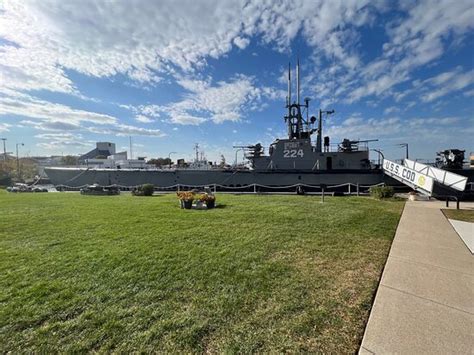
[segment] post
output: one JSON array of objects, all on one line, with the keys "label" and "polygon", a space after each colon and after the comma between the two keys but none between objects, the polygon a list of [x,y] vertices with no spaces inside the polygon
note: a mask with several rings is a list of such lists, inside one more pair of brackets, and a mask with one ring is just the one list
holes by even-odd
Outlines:
[{"label": "post", "polygon": [[356,191],[358,197],[359,195],[359,183],[357,183],[356,186]]},{"label": "post", "polygon": [[322,196],[321,194],[322,198],[322,201],[320,202],[324,203],[325,189],[323,185],[322,188]]},{"label": "post", "polygon": [[257,193],[257,188],[255,187],[257,187],[255,183],[253,185],[254,189],[254,193]]},{"label": "post", "polygon": [[446,197],[446,207],[449,207],[449,197]]},{"label": "post", "polygon": [[20,176],[19,163],[19,159],[18,146],[18,142],[16,145],[16,152],[17,168],[17,175],[19,180],[20,180]]},{"label": "post", "polygon": [[348,194],[351,195],[351,183],[349,183],[348,186]]},{"label": "post", "polygon": [[19,159],[19,155],[18,146],[21,145],[22,145],[23,147],[24,143],[16,143],[16,153],[17,167],[17,171],[18,179],[21,180],[20,164]]},{"label": "post", "polygon": [[177,184],[177,191],[180,192],[180,184]]},{"label": "post", "polygon": [[6,140],[8,139],[4,138],[0,138],[3,140],[3,149],[4,161],[5,163],[7,159],[6,144]]},{"label": "post", "polygon": [[214,182],[214,195],[216,192],[216,184]]}]

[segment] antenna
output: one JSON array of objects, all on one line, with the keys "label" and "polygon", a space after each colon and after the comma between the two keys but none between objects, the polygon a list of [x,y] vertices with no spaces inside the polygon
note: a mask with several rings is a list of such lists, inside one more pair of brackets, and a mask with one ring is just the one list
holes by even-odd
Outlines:
[{"label": "antenna", "polygon": [[195,143],[195,146],[196,162],[200,161],[199,160],[199,144],[197,143]]},{"label": "antenna", "polygon": [[291,64],[289,61],[288,68],[288,106],[292,105],[291,104]]},{"label": "antenna", "polygon": [[297,103],[299,106],[300,102],[300,83],[299,66],[299,57],[297,60],[296,72],[297,88]]}]

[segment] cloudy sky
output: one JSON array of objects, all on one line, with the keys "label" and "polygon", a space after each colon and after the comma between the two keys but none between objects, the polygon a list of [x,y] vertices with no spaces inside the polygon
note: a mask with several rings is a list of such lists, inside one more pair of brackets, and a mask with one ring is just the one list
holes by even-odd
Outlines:
[{"label": "cloudy sky", "polygon": [[233,161],[232,145],[260,142],[267,146],[274,138],[286,135],[283,118],[286,92],[285,71],[289,61],[294,64],[298,55],[301,61],[302,97],[310,97],[313,114],[320,108],[336,110],[336,114],[325,120],[325,131],[335,143],[343,138],[380,139],[371,147],[383,149],[390,158],[401,158],[404,151],[395,144],[409,142],[412,157],[433,159],[437,150],[459,147],[474,152],[474,3],[470,0],[392,1],[344,0],[266,1],[148,0],[114,1],[90,0],[26,1],[0,0],[0,136],[5,137],[10,151],[16,142],[25,142],[22,153],[26,155],[75,154],[88,151],[96,141],[115,141],[119,149],[128,149],[128,137],[132,135],[136,153],[150,157],[166,156],[172,151],[181,157],[191,158],[194,143],[199,142],[209,159],[217,160],[221,153]]}]

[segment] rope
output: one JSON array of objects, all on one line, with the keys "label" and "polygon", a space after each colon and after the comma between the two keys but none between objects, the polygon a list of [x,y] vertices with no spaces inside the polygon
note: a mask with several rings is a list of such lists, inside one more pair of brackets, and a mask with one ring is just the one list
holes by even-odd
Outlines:
[{"label": "rope", "polygon": [[[159,190],[174,189],[179,188],[198,188],[213,187],[225,189],[248,189],[257,187],[269,189],[287,189],[299,187],[313,188],[322,189],[321,185],[311,185],[302,183],[289,185],[279,186],[271,186],[259,184],[253,184],[238,186],[230,186],[218,184],[192,185],[180,184],[176,184],[168,186],[155,186],[155,189]],[[106,188],[115,187],[127,189],[133,188],[137,188],[141,185],[121,185],[114,184],[110,185],[103,185],[102,187]],[[352,183],[344,183],[346,184],[330,185],[325,185],[324,188],[327,189],[333,189],[343,187],[354,186],[358,186]],[[62,184],[57,186],[58,188],[75,189],[80,189],[91,185],[86,184],[78,186],[73,186]],[[368,188],[372,187],[385,185],[385,183],[379,183],[372,185],[359,185],[360,188]]]}]

